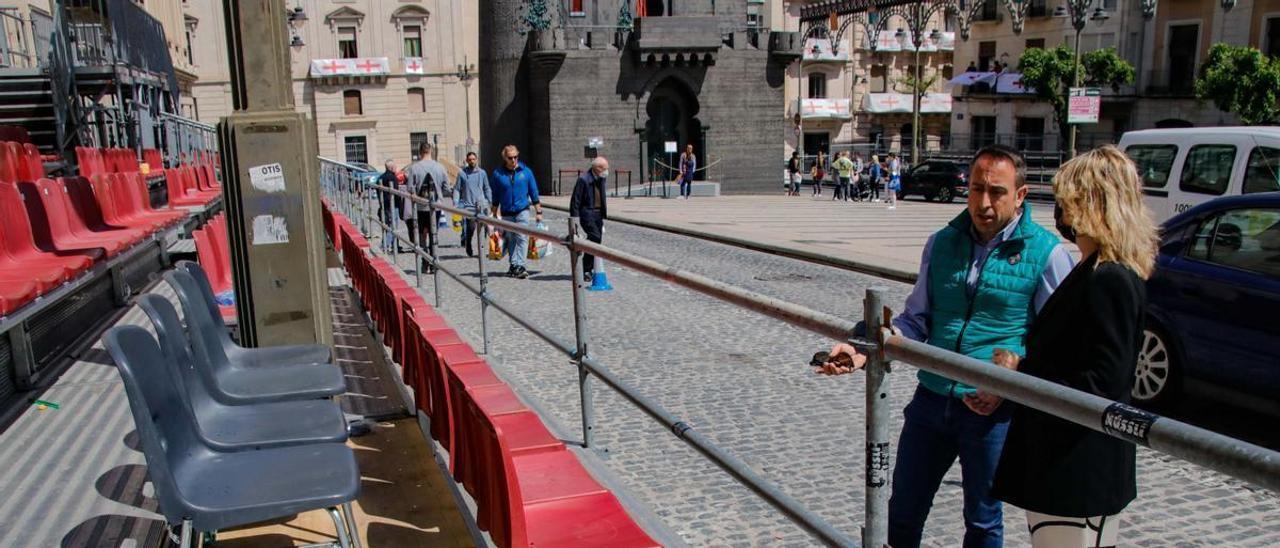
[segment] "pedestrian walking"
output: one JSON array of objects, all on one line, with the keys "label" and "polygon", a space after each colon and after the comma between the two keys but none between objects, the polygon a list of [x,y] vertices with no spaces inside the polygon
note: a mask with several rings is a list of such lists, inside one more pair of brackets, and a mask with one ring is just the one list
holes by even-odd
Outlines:
[{"label": "pedestrian walking", "polygon": [[890,152],[888,156],[888,176],[889,182],[887,186],[888,209],[892,210],[896,208],[897,194],[901,187],[901,166],[896,153]]},{"label": "pedestrian walking", "polygon": [[812,196],[821,196],[822,192],[822,184],[825,178],[826,170],[826,158],[823,151],[819,149],[814,164],[811,170],[811,174],[814,184],[814,188]]},{"label": "pedestrian walking", "polygon": [[[570,216],[577,219],[588,240],[595,243],[602,243],[603,223],[607,216],[606,180],[609,174],[609,164],[606,158],[598,157],[593,160],[589,169],[576,180],[570,202],[569,211]],[[591,283],[595,264],[594,255],[582,254],[582,276],[585,283]],[[692,144],[687,149],[692,151]]]},{"label": "pedestrian walking", "polygon": [[[1042,309],[1028,332],[1024,359],[1010,353],[1003,364],[1027,374],[1125,404],[1129,401],[1143,335],[1146,298],[1144,281],[1153,271],[1158,239],[1157,228],[1143,202],[1142,184],[1133,161],[1109,144],[1065,163],[1053,180],[1058,231],[1065,239],[1075,243],[1084,259],[1071,271]],[[994,480],[993,496],[1025,510],[1034,548],[1077,548],[1118,545],[1119,514],[1136,496],[1135,448],[1134,444],[1012,402],[1001,406],[999,398],[979,391],[975,397],[978,412],[989,414],[1002,407],[1012,407],[1012,419]]]},{"label": "pedestrian walking", "polygon": [[786,196],[798,196],[802,177],[801,173],[802,169],[802,161],[798,151],[793,151],[791,158],[787,164],[787,172],[791,185],[788,189]]},{"label": "pedestrian walking", "polygon": [[[419,145],[418,151],[419,159],[406,169],[409,192],[430,201],[442,201],[449,189],[447,173],[443,165],[433,159],[433,146],[424,142]],[[411,239],[416,236],[411,232],[417,231],[416,238],[412,240],[418,245],[425,243],[428,250],[436,245],[435,232],[428,223],[438,222],[442,214],[437,210],[436,218],[431,219],[429,206],[425,203],[419,202],[416,209],[417,213],[414,223],[406,223],[410,225]],[[420,268],[427,273],[433,272],[433,268],[427,258],[422,258]]]},{"label": "pedestrian walking", "polygon": [[853,162],[849,158],[846,150],[836,161],[833,167],[836,169],[838,180],[835,199],[843,199],[847,201],[849,197],[851,183],[851,179],[854,166]]},{"label": "pedestrian walking", "polygon": [[[384,225],[382,232],[381,250],[385,253],[394,253],[399,246],[395,235],[400,218],[399,212],[403,209],[404,199],[381,189],[376,189],[379,206],[379,219]],[[379,186],[397,189],[401,186],[400,177],[397,173],[397,167],[394,161],[388,159],[384,165],[385,170],[379,177],[377,181]]]},{"label": "pedestrian walking", "polygon": [[880,202],[880,189],[883,170],[882,165],[879,159],[878,155],[872,154],[868,171],[869,183],[871,187],[871,193],[874,202]]},{"label": "pedestrian walking", "polygon": [[[456,193],[455,203],[457,207],[467,209],[477,214],[486,214],[489,210],[493,201],[491,187],[486,172],[478,167],[478,159],[475,152],[468,152],[465,157],[465,165],[459,172],[455,183]],[[468,257],[474,256],[472,241],[477,232],[478,222],[470,218],[464,218],[461,237]]]},{"label": "pedestrian walking", "polygon": [[[508,221],[531,227],[530,216],[534,217],[536,222],[541,222],[543,215],[536,180],[531,170],[523,163],[519,161],[519,151],[515,145],[507,145],[502,150],[503,166],[493,170],[490,179],[493,199],[492,214]],[[528,252],[528,236],[514,231],[504,231],[504,247],[509,259],[508,276],[524,279],[530,276],[525,266]]]},{"label": "pedestrian walking", "polygon": [[[997,349],[1007,349],[1021,356],[1029,325],[1073,267],[1074,260],[1058,238],[1032,220],[1026,199],[1025,162],[1014,149],[997,145],[978,150],[971,164],[968,208],[926,241],[918,277],[901,314],[892,321],[893,328],[908,338],[989,362]],[[986,415],[975,411],[973,400],[978,391],[973,387],[921,369],[915,394],[905,409],[889,503],[889,544],[897,548],[917,548],[935,495],[949,468],[959,458],[964,496],[965,548],[1002,546],[1003,516],[1001,503],[991,495],[991,487],[1010,422],[1011,408],[1001,407]],[[865,357],[843,342],[832,349],[830,355],[846,354],[853,358],[854,367],[842,367],[830,362],[817,370],[830,375],[849,372],[865,363]]]},{"label": "pedestrian walking", "polygon": [[[864,197],[864,182],[861,173],[863,167],[863,163],[860,154],[854,152],[853,156],[851,173],[851,177],[849,185],[850,191],[853,195],[853,201],[861,201]],[[846,201],[850,198],[846,195]]]},{"label": "pedestrian walking", "polygon": [[696,171],[697,161],[693,144],[687,144],[684,151],[681,155],[679,161],[680,175],[679,173],[680,194],[681,198],[686,200],[690,197],[692,190],[692,185]]}]

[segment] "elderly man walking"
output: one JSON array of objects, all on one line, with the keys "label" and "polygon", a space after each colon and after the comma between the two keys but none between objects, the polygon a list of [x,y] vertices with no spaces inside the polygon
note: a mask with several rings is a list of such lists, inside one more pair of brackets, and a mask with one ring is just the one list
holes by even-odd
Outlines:
[{"label": "elderly man walking", "polygon": [[[492,195],[489,180],[485,171],[477,166],[477,156],[475,152],[467,152],[465,159],[465,166],[459,172],[455,185],[456,190],[455,201],[457,207],[467,209],[479,214],[488,211],[492,202]],[[468,257],[473,256],[472,240],[477,228],[478,223],[470,218],[463,219],[462,239]]]},{"label": "elderly man walking", "polygon": [[[1018,151],[998,145],[978,150],[970,166],[968,209],[926,240],[917,282],[893,325],[903,336],[985,361],[991,361],[997,348],[1023,355],[1027,332],[1032,320],[1073,267],[1074,260],[1056,236],[1032,221],[1026,198],[1025,164]],[[889,505],[889,544],[897,548],[919,547],[923,529],[937,490],[957,457],[961,466],[965,548],[999,548],[1003,539],[1002,505],[990,493],[1010,420],[1011,406],[998,406],[1000,399],[959,382],[921,369],[914,397],[905,409]],[[848,345],[838,344],[830,354],[851,354],[856,369],[866,360]],[[827,364],[819,372],[844,374],[852,369]]]},{"label": "elderly man walking", "polygon": [[[609,173],[609,163],[605,157],[596,157],[591,164],[591,168],[576,180],[570,203],[570,216],[577,218],[589,241],[596,243],[602,243],[603,220],[607,218],[606,180]],[[583,253],[582,270],[583,281],[591,284],[595,261],[594,256]]]},{"label": "elderly man walking", "polygon": [[[431,145],[425,142],[420,144],[418,151],[420,159],[406,168],[409,192],[428,200],[442,200],[448,188],[447,174],[443,165],[433,159],[433,150]],[[428,249],[436,245],[434,233],[429,224],[437,221],[429,216],[430,208],[424,203],[418,203],[417,208],[417,223],[411,222],[412,216],[406,216],[406,223],[410,226],[411,238],[415,236],[411,233],[416,229],[417,243],[427,242]],[[421,270],[428,273],[434,271],[427,259],[422,259]],[[404,208],[411,211],[411,207]]]},{"label": "elderly man walking", "polygon": [[[508,145],[502,149],[503,166],[493,170],[490,180],[493,198],[492,213],[507,221],[530,226],[530,210],[535,210],[535,220],[540,222],[542,218],[542,210],[536,180],[531,170],[519,160],[519,150],[513,145]],[[530,276],[525,266],[528,252],[528,236],[512,231],[506,231],[504,245],[509,258],[508,276],[524,279]]]}]

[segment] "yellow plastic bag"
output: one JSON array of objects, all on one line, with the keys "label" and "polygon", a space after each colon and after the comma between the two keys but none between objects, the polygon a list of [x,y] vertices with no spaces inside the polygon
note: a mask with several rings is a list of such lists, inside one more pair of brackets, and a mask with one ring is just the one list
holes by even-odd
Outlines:
[{"label": "yellow plastic bag", "polygon": [[451,220],[451,226],[452,230],[456,233],[460,233],[462,230],[462,216],[457,214],[453,214]]}]

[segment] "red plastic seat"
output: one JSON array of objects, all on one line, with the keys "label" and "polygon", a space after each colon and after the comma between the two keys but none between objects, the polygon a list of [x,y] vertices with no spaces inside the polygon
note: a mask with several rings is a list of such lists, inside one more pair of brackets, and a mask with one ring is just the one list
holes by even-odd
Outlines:
[{"label": "red plastic seat", "polygon": [[182,184],[187,196],[197,198],[206,204],[219,196],[220,192],[204,190],[199,187],[195,173],[195,169],[189,166],[185,166],[179,169],[182,176]]},{"label": "red plastic seat", "polygon": [[104,204],[95,192],[90,181],[82,177],[66,177],[58,180],[67,190],[72,206],[84,221],[86,227],[95,232],[118,231],[124,234],[128,234],[133,241],[139,241],[149,236],[150,232],[144,229],[125,225],[112,223],[107,216],[107,209],[113,204]]},{"label": "red plastic seat", "polygon": [[[209,227],[195,230],[192,235],[195,241],[198,261],[208,274],[210,279],[210,284],[215,294],[224,292],[232,289],[232,282],[229,263],[223,261],[213,242],[216,238],[209,233]],[[236,306],[232,305],[223,305],[219,304],[219,311],[224,322],[234,320],[237,316]]]},{"label": "red plastic seat", "polygon": [[100,249],[107,257],[113,257],[125,248],[127,243],[118,238],[98,235],[82,235],[73,231],[60,193],[55,194],[56,189],[51,189],[49,185],[52,181],[43,179],[34,183],[23,182],[18,184],[30,216],[38,244],[43,240],[57,250],[63,251]]},{"label": "red plastic seat", "polygon": [[3,256],[14,263],[35,271],[47,270],[59,273],[64,279],[68,279],[88,269],[94,261],[91,257],[75,253],[51,253],[43,251],[36,245],[28,213],[16,184],[7,182],[0,182],[0,236],[3,240]]},{"label": "red plastic seat", "polygon": [[175,224],[186,217],[186,213],[178,211],[158,211],[150,209],[149,202],[149,195],[146,189],[145,179],[137,172],[113,174],[107,175],[107,180],[117,198],[117,206],[123,205],[125,214],[138,222],[158,228],[166,227]]},{"label": "red plastic seat", "polygon": [[171,208],[195,207],[202,206],[206,203],[199,198],[194,196],[188,196],[183,184],[181,172],[177,169],[165,169],[166,184],[168,191],[168,202]]},{"label": "red plastic seat", "polygon": [[8,315],[36,298],[37,294],[34,282],[26,279],[6,277],[0,277],[0,317]]},{"label": "red plastic seat", "polygon": [[124,248],[141,241],[149,233],[135,229],[114,229],[94,230],[92,227],[99,216],[94,214],[99,212],[87,206],[96,204],[82,204],[87,207],[78,207],[70,189],[63,179],[56,180],[44,179],[36,185],[48,188],[49,192],[61,198],[68,226],[75,235],[90,238],[97,237],[112,238],[121,243]]},{"label": "red plastic seat", "polygon": [[32,181],[46,176],[41,155],[37,147],[31,143],[25,143],[21,145],[23,153],[25,157],[25,162],[28,170],[27,175]]}]

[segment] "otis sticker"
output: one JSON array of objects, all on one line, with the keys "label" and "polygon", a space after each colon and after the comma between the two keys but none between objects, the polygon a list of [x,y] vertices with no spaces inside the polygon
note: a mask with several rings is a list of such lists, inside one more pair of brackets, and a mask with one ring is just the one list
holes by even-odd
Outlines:
[{"label": "otis sticker", "polygon": [[1111,435],[1127,440],[1145,447],[1149,445],[1148,439],[1151,426],[1160,417],[1156,415],[1122,403],[1114,403],[1107,407],[1102,416],[1102,425],[1103,431]]}]

